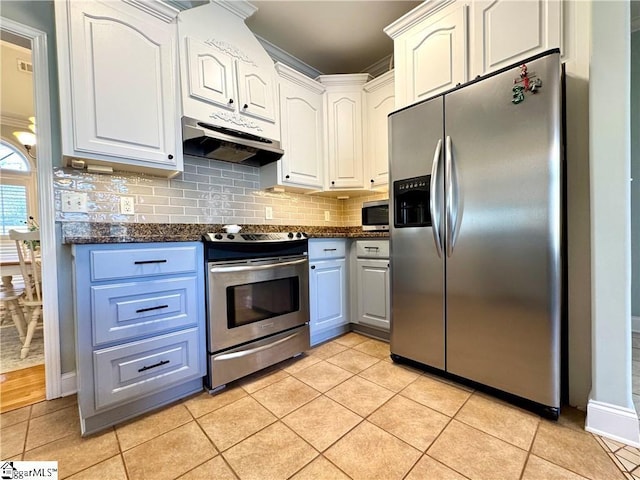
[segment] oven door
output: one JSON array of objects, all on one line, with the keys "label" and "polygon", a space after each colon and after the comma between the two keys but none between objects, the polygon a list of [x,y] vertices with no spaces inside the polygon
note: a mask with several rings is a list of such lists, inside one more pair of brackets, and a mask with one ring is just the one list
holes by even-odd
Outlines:
[{"label": "oven door", "polygon": [[308,260],[306,256],[295,256],[242,261],[208,262],[209,353],[212,353],[248,342],[298,326],[303,325],[309,321],[308,291]]}]

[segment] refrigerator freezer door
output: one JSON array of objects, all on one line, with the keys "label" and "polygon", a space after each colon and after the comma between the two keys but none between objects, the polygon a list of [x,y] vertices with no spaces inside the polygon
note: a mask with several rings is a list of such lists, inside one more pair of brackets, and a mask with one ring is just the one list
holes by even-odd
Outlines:
[{"label": "refrigerator freezer door", "polygon": [[536,95],[526,91],[524,102],[512,104],[512,88],[520,70],[516,68],[445,95],[445,132],[451,139],[452,177],[445,180],[457,197],[451,217],[454,224],[446,227],[456,238],[455,247],[447,261],[446,275],[447,329],[447,371],[551,407],[560,407],[560,223],[561,209],[560,69],[558,53],[532,61],[527,70],[543,82]]},{"label": "refrigerator freezer door", "polygon": [[[444,306],[444,264],[438,253],[432,227],[415,227],[395,228],[393,215],[398,211],[392,189],[390,188],[390,208],[393,212],[390,219],[391,243],[391,280],[392,286],[391,353],[441,369],[445,368]],[[443,133],[443,98],[439,97],[430,101],[394,114],[389,118],[391,186],[395,181],[431,174],[434,156]],[[436,204],[436,209],[441,209],[444,201],[443,187],[444,171],[440,154],[436,180],[432,184],[435,188],[431,195]],[[444,228],[442,211],[438,213],[441,220],[440,231]]]}]

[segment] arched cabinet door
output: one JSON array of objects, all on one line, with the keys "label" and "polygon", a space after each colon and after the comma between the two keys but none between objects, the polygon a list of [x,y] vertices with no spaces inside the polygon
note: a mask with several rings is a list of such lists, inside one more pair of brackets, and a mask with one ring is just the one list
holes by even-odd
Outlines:
[{"label": "arched cabinet door", "polygon": [[193,38],[186,37],[188,65],[188,82],[189,96],[232,111],[235,110],[235,104],[237,100],[237,95],[234,89],[234,78],[233,71],[234,63],[232,58],[209,45]]}]

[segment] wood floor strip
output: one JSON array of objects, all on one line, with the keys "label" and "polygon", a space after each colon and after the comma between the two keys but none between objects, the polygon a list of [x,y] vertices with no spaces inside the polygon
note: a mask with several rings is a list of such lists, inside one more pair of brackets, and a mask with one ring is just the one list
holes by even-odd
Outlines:
[{"label": "wood floor strip", "polygon": [[46,395],[45,386],[45,366],[43,364],[28,368],[0,374],[0,413],[6,412],[45,400]]}]

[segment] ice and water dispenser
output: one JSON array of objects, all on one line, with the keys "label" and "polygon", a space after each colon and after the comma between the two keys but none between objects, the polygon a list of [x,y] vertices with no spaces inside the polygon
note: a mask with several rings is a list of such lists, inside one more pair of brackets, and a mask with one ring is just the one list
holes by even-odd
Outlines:
[{"label": "ice and water dispenser", "polygon": [[393,186],[395,203],[394,206],[394,226],[397,228],[410,227],[419,227],[432,226],[430,207],[430,185],[431,175],[411,178],[395,181]]}]

